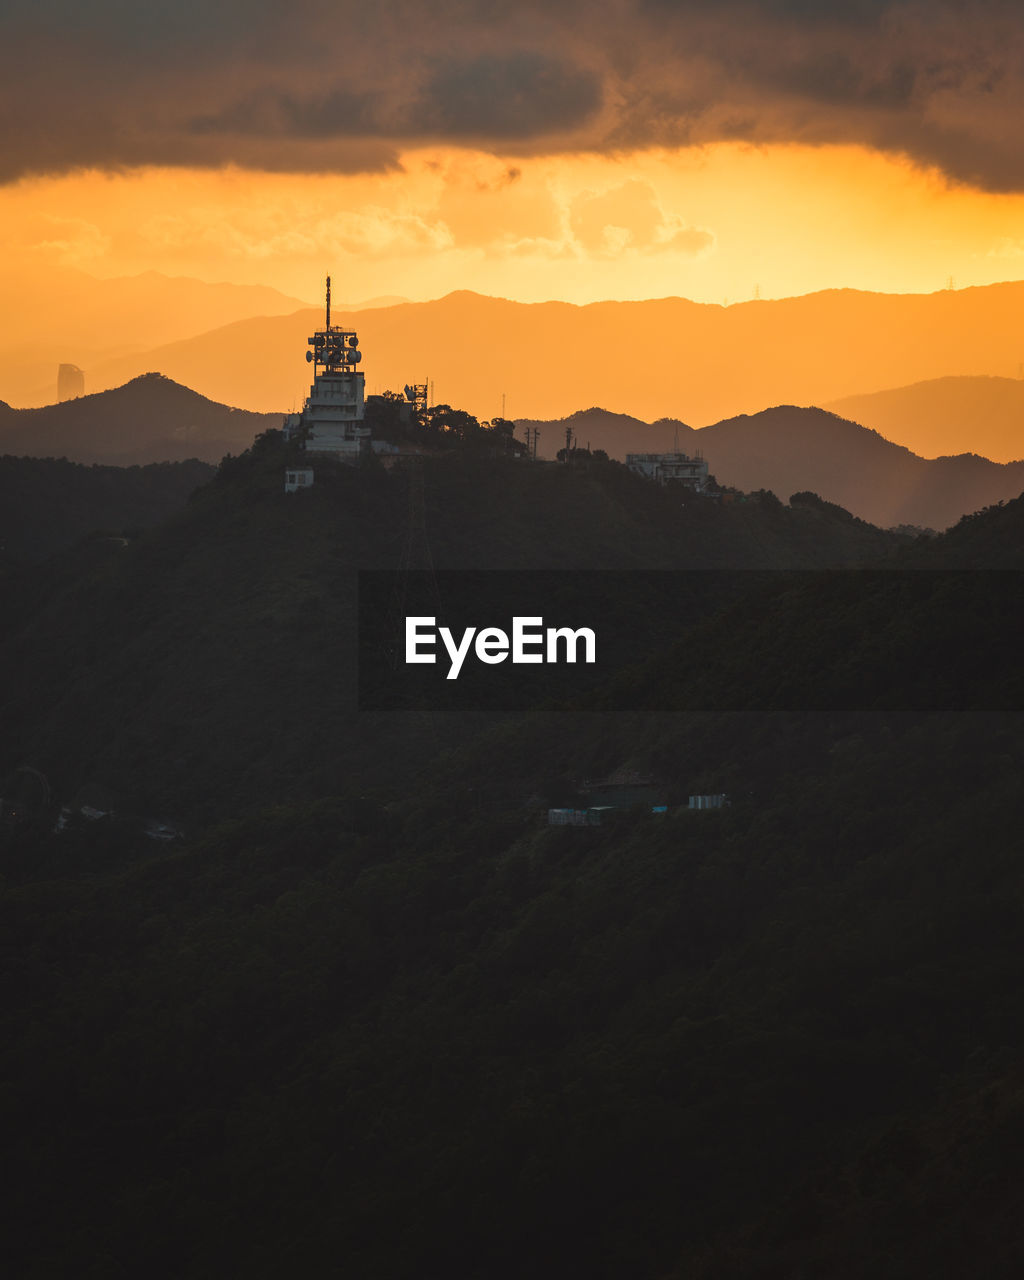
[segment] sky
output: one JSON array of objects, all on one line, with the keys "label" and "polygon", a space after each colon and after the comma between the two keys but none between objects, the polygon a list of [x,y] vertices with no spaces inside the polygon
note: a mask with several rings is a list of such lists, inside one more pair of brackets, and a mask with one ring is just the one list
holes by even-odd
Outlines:
[{"label": "sky", "polygon": [[71,266],[104,278],[153,270],[205,280],[269,284],[295,297],[317,300],[327,270],[343,302],[392,295],[424,300],[464,288],[526,301],[682,296],[717,304],[843,287],[921,293],[1024,277],[1024,156],[1015,125],[1024,106],[1024,19],[1012,4],[786,0],[560,0],[559,4],[486,0],[223,0],[212,6],[189,0],[4,0],[0,12],[0,222],[8,274]]}]

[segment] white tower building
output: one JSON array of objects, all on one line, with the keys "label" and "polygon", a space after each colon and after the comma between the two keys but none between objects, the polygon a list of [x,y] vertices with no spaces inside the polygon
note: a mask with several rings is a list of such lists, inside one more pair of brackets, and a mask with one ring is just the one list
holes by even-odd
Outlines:
[{"label": "white tower building", "polygon": [[301,438],[306,453],[330,456],[353,461],[369,450],[371,429],[364,425],[364,374],[356,369],[362,357],[356,332],[331,325],[331,280],[327,277],[325,328],[308,339],[307,361],[313,364],[314,379],[302,413],[290,415],[285,421],[284,430],[286,438]]}]

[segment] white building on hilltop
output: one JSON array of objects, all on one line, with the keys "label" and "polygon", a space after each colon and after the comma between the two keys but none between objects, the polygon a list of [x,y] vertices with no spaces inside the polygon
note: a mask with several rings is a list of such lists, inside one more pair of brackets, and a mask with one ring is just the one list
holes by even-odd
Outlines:
[{"label": "white building on hilltop", "polygon": [[299,439],[306,454],[335,457],[345,461],[355,461],[370,449],[371,429],[364,424],[364,374],[356,368],[362,359],[356,332],[331,325],[330,306],[330,276],[327,280],[325,328],[308,339],[307,361],[313,364],[314,379],[302,413],[290,415],[284,422],[285,439]]},{"label": "white building on hilltop", "polygon": [[637,474],[661,484],[681,484],[699,493],[704,491],[708,478],[708,463],[702,456],[691,457],[681,452],[674,452],[659,454],[650,453],[626,454],[626,465]]}]

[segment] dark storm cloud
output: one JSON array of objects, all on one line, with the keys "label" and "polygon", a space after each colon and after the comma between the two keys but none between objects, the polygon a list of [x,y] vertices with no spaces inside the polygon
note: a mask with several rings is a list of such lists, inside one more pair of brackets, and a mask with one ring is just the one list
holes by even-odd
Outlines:
[{"label": "dark storm cloud", "polygon": [[524,51],[507,54],[490,54],[468,59],[438,58],[417,90],[410,92],[410,85],[390,93],[375,88],[360,92],[344,88],[302,97],[292,92],[269,91],[250,95],[215,114],[194,117],[187,127],[199,135],[234,134],[319,139],[341,137],[396,137],[412,140],[431,138],[456,140],[525,140],[580,126],[601,104],[601,86],[598,76],[546,55]]},{"label": "dark storm cloud", "polygon": [[511,54],[489,53],[470,60],[445,59],[436,64],[424,86],[419,121],[423,132],[459,139],[482,138],[523,140],[572,129],[584,124],[601,104],[601,81],[596,73],[574,66],[570,61],[531,51],[519,51]]},{"label": "dark storm cloud", "polygon": [[1024,189],[1024,154],[1012,131],[1024,107],[1024,16],[1003,0],[917,2],[900,0],[561,0],[556,6],[533,0],[376,0],[219,0],[218,4],[157,0],[0,0],[0,112],[3,122],[0,179],[91,164],[112,168],[148,163],[214,165],[231,162],[273,169],[352,171],[392,166],[404,145],[427,142],[469,144],[509,154],[614,149],[741,138],[755,142],[864,143],[939,166],[950,176],[994,189]]}]

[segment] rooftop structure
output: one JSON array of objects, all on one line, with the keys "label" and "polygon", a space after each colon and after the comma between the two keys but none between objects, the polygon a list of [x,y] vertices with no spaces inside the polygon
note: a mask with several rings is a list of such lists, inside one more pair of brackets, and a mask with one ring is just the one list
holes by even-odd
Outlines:
[{"label": "rooftop structure", "polygon": [[370,428],[364,424],[364,374],[356,368],[362,359],[357,333],[331,324],[331,281],[327,276],[325,327],[309,337],[306,358],[313,366],[314,379],[302,413],[290,415],[284,422],[285,438],[301,440],[304,451],[310,454],[335,457],[352,462],[370,449]]},{"label": "rooftop structure", "polygon": [[642,476],[661,484],[681,484],[698,492],[704,492],[708,477],[708,462],[701,456],[692,457],[679,451],[661,454],[647,453],[627,454],[626,463],[629,469]]}]

